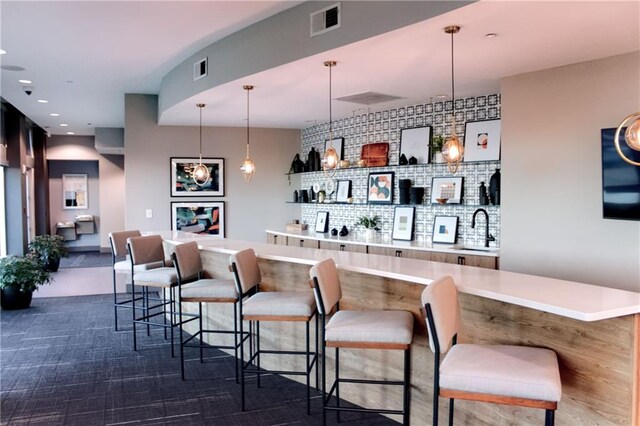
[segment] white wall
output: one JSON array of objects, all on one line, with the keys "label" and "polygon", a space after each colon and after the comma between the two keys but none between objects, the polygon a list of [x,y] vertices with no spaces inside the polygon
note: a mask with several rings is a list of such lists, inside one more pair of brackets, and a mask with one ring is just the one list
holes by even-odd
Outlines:
[{"label": "white wall", "polygon": [[[109,251],[108,233],[125,229],[124,224],[124,156],[110,155],[101,155],[95,149],[94,137],[88,136],[52,136],[47,143],[47,160],[97,160],[99,165],[99,197],[100,211],[98,221],[98,230],[100,237],[100,246],[102,251]],[[50,198],[54,198],[57,194],[51,193]],[[51,221],[56,222],[56,218],[52,216]]]},{"label": "white wall", "polygon": [[[258,168],[250,184],[245,183],[239,169],[246,152],[246,128],[203,128],[203,157],[221,157],[225,159],[225,197],[170,197],[170,157],[197,157],[199,148],[199,130],[197,126],[157,126],[158,97],[154,95],[126,94],[125,99],[125,143],[126,229],[169,230],[171,226],[171,202],[198,201],[225,201],[226,237],[254,241],[266,241],[266,228],[283,228],[286,223],[300,216],[300,206],[285,204],[297,187],[289,187],[285,174],[289,169],[294,153],[298,152],[301,134],[299,130],[265,129],[251,129],[251,155]],[[144,216],[147,209],[152,209],[153,217],[148,219]],[[215,111],[205,108],[202,114],[215,114]],[[193,112],[196,116],[198,112],[194,102]],[[239,123],[243,123],[243,117],[239,117]]]},{"label": "white wall", "polygon": [[636,291],[640,291],[640,222],[602,219],[601,129],[615,127],[630,113],[640,110],[640,52],[505,78],[502,83],[502,226],[501,269],[559,278]]}]

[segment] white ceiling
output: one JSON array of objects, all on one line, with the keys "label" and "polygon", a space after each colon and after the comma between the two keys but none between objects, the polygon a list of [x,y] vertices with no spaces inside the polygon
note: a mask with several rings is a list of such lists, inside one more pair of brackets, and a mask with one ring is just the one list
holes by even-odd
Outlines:
[{"label": "white ceiling", "polygon": [[[217,87],[174,106],[162,116],[161,125],[198,125],[197,101],[207,103],[203,119],[206,125],[244,126],[246,97],[241,85],[252,84],[257,88],[251,93],[251,126],[295,128],[308,127],[313,120],[328,121],[328,70],[321,64],[329,58],[340,62],[333,72],[333,98],[370,90],[404,97],[400,101],[372,106],[372,110],[423,101],[442,93],[450,94],[450,38],[441,31],[446,25],[459,24],[463,29],[455,37],[457,97],[498,91],[503,77],[640,50],[640,0],[622,2],[482,1],[421,23],[301,60]],[[25,72],[2,71],[2,95],[40,125],[57,134],[72,130],[79,134],[93,134],[93,127],[124,127],[124,93],[157,93],[162,76],[197,50],[238,29],[299,3],[285,2],[1,2],[2,36],[0,44],[8,53],[0,57],[3,65],[19,65],[28,68]],[[363,105],[334,101],[334,118],[348,116]],[[35,92],[28,98],[22,91],[17,78],[28,78],[34,81]],[[59,128],[60,122],[69,122],[69,129]],[[489,39],[483,35],[497,32],[498,37]],[[62,117],[49,117],[49,112],[60,112]],[[49,104],[38,104],[36,100],[45,97]],[[139,22],[154,22],[143,27]]]}]

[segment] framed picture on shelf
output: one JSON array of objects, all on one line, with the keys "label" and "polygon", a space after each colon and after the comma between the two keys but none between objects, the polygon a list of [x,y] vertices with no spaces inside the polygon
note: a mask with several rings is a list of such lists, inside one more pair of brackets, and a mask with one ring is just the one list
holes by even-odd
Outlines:
[{"label": "framed picture on shelf", "polygon": [[[344,138],[340,137],[325,141],[325,147],[324,152],[328,149],[330,145],[336,150],[338,157],[338,161],[341,161],[343,158],[343,154]],[[321,153],[321,157],[325,154]]]},{"label": "framed picture on shelf", "polygon": [[193,171],[200,159],[196,157],[184,158],[171,157],[170,161],[171,173],[171,197],[224,196],[224,158],[202,158],[202,162],[209,170],[210,176],[208,181],[203,185],[197,185],[194,180],[193,175]]},{"label": "framed picture on shelf", "polygon": [[459,219],[458,216],[449,216],[435,215],[432,237],[432,243],[442,243],[455,244],[457,240],[458,224]]},{"label": "framed picture on shelf", "polygon": [[172,218],[172,230],[187,232],[198,234],[204,234],[220,238],[224,238],[224,202],[221,201],[217,202],[171,202]]},{"label": "framed picture on shelf", "polygon": [[376,173],[370,173],[368,179],[368,202],[376,204],[392,204],[393,200],[394,172],[380,172]]},{"label": "framed picture on shelf", "polygon": [[88,209],[88,174],[62,174],[62,181],[63,203],[63,209]]},{"label": "framed picture on shelf", "polygon": [[435,177],[432,179],[431,196],[431,204],[461,204],[463,191],[463,177]]},{"label": "framed picture on shelf", "polygon": [[337,189],[336,202],[348,202],[348,200],[351,196],[351,180],[339,180],[337,183]]},{"label": "framed picture on shelf", "polygon": [[317,214],[315,228],[315,232],[320,233],[327,233],[328,231],[328,224],[329,212],[325,211],[318,211]]},{"label": "framed picture on shelf", "polygon": [[408,161],[411,157],[416,158],[418,164],[426,164],[430,162],[430,148],[432,133],[432,128],[430,125],[421,127],[402,129],[400,137],[400,156],[404,154]]},{"label": "framed picture on shelf", "polygon": [[395,208],[394,213],[394,218],[392,235],[392,239],[397,240],[413,241],[414,221],[415,207],[408,207],[400,206]]},{"label": "framed picture on shelf", "polygon": [[500,159],[501,131],[501,120],[487,120],[483,121],[467,122],[465,126],[465,132],[464,143],[465,147],[463,160],[464,162],[485,161],[496,161]]}]

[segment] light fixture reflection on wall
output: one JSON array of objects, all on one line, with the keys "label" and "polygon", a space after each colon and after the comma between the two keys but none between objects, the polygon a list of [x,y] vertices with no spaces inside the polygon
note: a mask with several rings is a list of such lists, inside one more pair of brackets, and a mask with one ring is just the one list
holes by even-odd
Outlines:
[{"label": "light fixture reflection on wall", "polygon": [[198,164],[194,165],[192,172],[192,177],[197,186],[202,186],[206,185],[210,178],[210,172],[208,167],[202,163],[202,109],[206,106],[202,102],[195,105],[199,108],[200,112],[199,139],[200,143],[199,156],[199,160]]},{"label": "light fixture reflection on wall", "polygon": [[324,65],[329,68],[329,146],[323,156],[322,163],[325,174],[329,177],[331,177],[335,175],[339,159],[336,151],[332,144],[333,137],[332,116],[332,68],[337,65],[337,61],[325,61]]},{"label": "light fixture reflection on wall", "polygon": [[454,35],[460,31],[460,26],[449,26],[444,29],[445,34],[451,34],[451,81],[452,103],[452,134],[446,138],[441,151],[443,157],[448,164],[449,171],[452,173],[456,173],[464,153],[464,147],[457,135],[456,131],[455,108],[455,96],[454,73]]},{"label": "light fixture reflection on wall", "polygon": [[244,176],[245,182],[249,183],[251,181],[252,177],[255,172],[255,166],[254,162],[250,159],[250,142],[249,131],[250,127],[249,116],[249,95],[251,90],[255,87],[251,85],[244,85],[243,88],[247,94],[247,122],[246,133],[247,137],[246,150],[246,158],[242,164],[240,168]]},{"label": "light fixture reflection on wall", "polygon": [[633,150],[640,151],[640,112],[636,112],[626,117],[620,124],[616,130],[614,138],[614,142],[616,150],[622,159],[631,165],[640,166],[640,162],[636,162],[625,156],[620,147],[620,134],[626,123],[630,123],[625,132],[624,138],[628,146]]}]

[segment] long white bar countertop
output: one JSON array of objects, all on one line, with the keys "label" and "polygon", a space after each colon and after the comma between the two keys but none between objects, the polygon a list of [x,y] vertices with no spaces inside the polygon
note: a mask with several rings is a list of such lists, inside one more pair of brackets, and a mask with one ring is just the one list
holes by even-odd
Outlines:
[{"label": "long white bar countertop", "polygon": [[475,247],[472,249],[465,249],[462,245],[442,244],[431,244],[426,242],[412,241],[393,240],[389,237],[385,238],[379,235],[370,240],[359,238],[357,234],[351,233],[344,237],[336,236],[332,236],[328,233],[317,233],[306,230],[304,231],[296,232],[277,230],[266,230],[267,233],[278,235],[321,241],[356,245],[381,247],[399,249],[408,249],[420,251],[439,252],[468,255],[492,257],[499,257],[499,248],[495,247],[488,248],[480,247]]},{"label": "long white bar countertop", "polygon": [[247,248],[253,248],[258,256],[263,259],[309,265],[330,257],[334,259],[339,269],[427,285],[440,276],[451,275],[458,288],[462,292],[583,321],[596,321],[640,313],[640,293],[563,280],[511,272],[445,263],[369,254],[287,246],[228,239],[221,239],[188,233],[167,231],[153,233],[159,234],[170,243],[197,241],[201,250],[231,254]]}]

